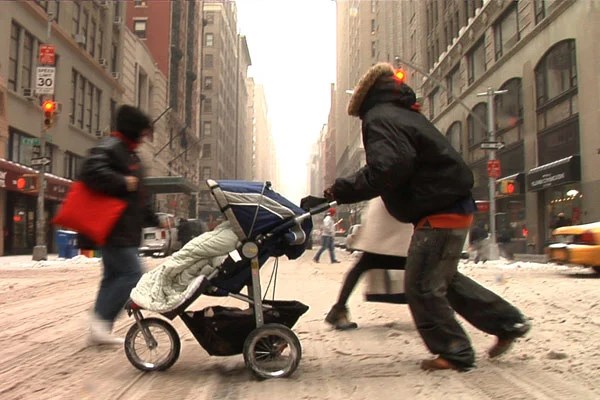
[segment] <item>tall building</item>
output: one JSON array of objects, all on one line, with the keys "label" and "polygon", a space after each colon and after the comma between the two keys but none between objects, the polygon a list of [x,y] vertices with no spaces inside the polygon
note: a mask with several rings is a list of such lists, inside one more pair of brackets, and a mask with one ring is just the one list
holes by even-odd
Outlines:
[{"label": "tall building", "polygon": [[[248,177],[248,172],[245,168],[250,164],[252,143],[249,131],[247,112],[248,112],[247,70],[252,61],[245,38],[237,33],[237,10],[235,1],[215,0],[205,0],[203,7],[204,27],[202,37],[201,71],[200,75],[202,96],[200,118],[200,168],[202,180],[207,178],[220,179],[240,179]],[[199,207],[206,217],[218,215],[219,211],[208,189],[200,191]]]},{"label": "tall building", "polygon": [[254,106],[254,173],[253,180],[262,181],[270,181],[276,189],[279,185],[279,179],[277,173],[277,162],[274,139],[272,134],[271,125],[268,116],[268,110],[264,88],[261,84],[255,84],[253,92],[254,96],[253,100]]},{"label": "tall building", "polygon": [[[522,1],[417,2],[425,19],[421,36],[426,38],[430,79],[425,79],[422,90],[426,97],[427,113],[468,162],[475,175],[474,195],[484,207],[476,218],[486,222],[489,218],[486,203],[489,199],[488,157],[481,144],[489,140],[487,123],[488,105],[486,98],[477,95],[489,89],[508,91],[494,96],[495,131],[497,140],[505,145],[496,155],[501,167],[498,187],[494,189],[497,208],[496,221],[498,234],[507,244],[510,252],[541,252],[551,233],[553,223],[559,213],[563,213],[575,224],[600,220],[600,171],[596,168],[600,138],[596,131],[600,117],[598,113],[600,95],[598,86],[588,84],[595,81],[600,62],[595,49],[595,35],[600,29],[596,22],[600,16],[600,5],[596,2],[564,0],[560,1]],[[500,191],[502,181],[514,183],[509,193]]]},{"label": "tall building", "polygon": [[[183,217],[195,217],[197,204],[196,195],[199,187],[205,185],[200,183],[198,156],[200,149],[199,103],[200,93],[199,71],[200,39],[202,32],[202,0],[185,1],[181,0],[161,1],[127,0],[127,25],[149,51],[155,64],[143,66],[128,53],[128,67],[133,69],[129,77],[128,87],[133,88],[135,93],[134,104],[146,105],[154,118],[160,117],[161,128],[146,147],[147,153],[153,153],[149,160],[164,166],[159,173],[168,175],[162,179],[151,180],[150,190],[155,194],[155,209]],[[155,68],[159,70],[167,84],[165,96],[166,104],[161,104],[161,100],[152,100],[159,96],[160,88],[154,86],[152,82],[156,76]]]},{"label": "tall building", "polygon": [[[37,173],[32,167],[32,158],[48,157],[50,163],[44,167],[47,174],[44,206],[46,222],[53,216],[78,170],[86,151],[110,130],[111,116],[125,89],[120,81],[122,30],[124,8],[121,2],[98,1],[80,2],[48,1],[11,1],[0,3],[0,29],[6,39],[0,43],[0,73],[5,89],[0,95],[0,190],[0,220],[4,233],[0,246],[0,254],[31,254],[36,241],[37,192],[27,193],[17,188],[16,181],[19,175]],[[37,93],[37,67],[41,65],[38,55],[40,46],[51,43],[55,48],[54,94],[42,96]],[[57,114],[52,127],[45,132],[45,147],[40,149],[43,115],[40,106],[43,98],[53,98],[58,104]],[[53,227],[46,223],[46,243],[49,251],[55,251]]]}]

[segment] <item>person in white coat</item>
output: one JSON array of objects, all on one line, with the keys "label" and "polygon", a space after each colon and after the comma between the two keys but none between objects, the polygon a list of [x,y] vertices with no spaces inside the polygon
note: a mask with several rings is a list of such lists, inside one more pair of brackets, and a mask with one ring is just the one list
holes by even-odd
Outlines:
[{"label": "person in white coat", "polygon": [[367,208],[353,249],[362,251],[361,256],[346,275],[337,301],[326,316],[325,321],[340,330],[357,328],[357,324],[350,321],[346,304],[350,295],[364,272],[375,269],[403,270],[407,259],[408,249],[413,231],[413,225],[399,221],[390,215],[380,197],[376,197],[368,202]]}]

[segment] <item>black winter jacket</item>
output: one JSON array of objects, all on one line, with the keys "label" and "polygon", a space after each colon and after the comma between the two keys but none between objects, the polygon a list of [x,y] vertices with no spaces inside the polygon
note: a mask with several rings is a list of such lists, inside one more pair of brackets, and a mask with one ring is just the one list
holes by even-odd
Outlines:
[{"label": "black winter jacket", "polygon": [[[79,179],[85,183],[92,190],[126,200],[128,206],[110,234],[107,241],[106,246],[129,247],[138,247],[141,242],[141,234],[143,226],[158,225],[158,220],[150,205],[150,197],[144,192],[143,181],[144,173],[140,159],[135,152],[129,150],[126,143],[115,137],[108,137],[103,139],[89,151],[89,155],[84,161]],[[138,190],[133,192],[127,192],[125,176],[136,176],[139,180]],[[84,237],[83,242],[87,242]]]},{"label": "black winter jacket", "polygon": [[366,200],[380,195],[391,215],[403,222],[415,223],[424,217],[435,214],[450,212],[469,214],[476,210],[470,193],[473,185],[473,175],[469,168],[443,135],[422,114],[411,109],[415,101],[415,94],[407,85],[398,83],[391,77],[381,77],[373,84],[360,107],[360,116],[362,120],[362,135],[366,156],[366,165],[352,176],[337,179],[332,187],[334,198],[341,204]]}]

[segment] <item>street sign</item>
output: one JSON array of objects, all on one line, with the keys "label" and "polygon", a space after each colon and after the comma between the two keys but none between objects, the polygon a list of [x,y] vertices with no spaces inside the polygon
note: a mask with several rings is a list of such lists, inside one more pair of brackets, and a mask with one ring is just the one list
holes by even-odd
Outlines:
[{"label": "street sign", "polygon": [[494,178],[499,178],[501,175],[501,171],[500,160],[494,159],[492,160],[488,160],[487,168],[488,174],[489,177]]},{"label": "street sign", "polygon": [[39,48],[39,61],[40,65],[54,66],[55,64],[55,46],[47,44],[42,44]]},{"label": "street sign", "polygon": [[38,166],[42,165],[42,166],[50,164],[51,160],[47,157],[41,157],[37,158],[32,158],[31,161],[31,166]]},{"label": "street sign", "polygon": [[40,139],[38,138],[30,138],[22,137],[22,139],[21,140],[23,145],[35,145],[39,146],[40,144]]},{"label": "street sign", "polygon": [[43,94],[50,95],[54,94],[55,68],[56,67],[41,67],[37,66],[36,83],[36,89],[35,87],[36,94]]},{"label": "street sign", "polygon": [[506,145],[502,142],[483,142],[480,144],[480,148],[486,150],[499,150],[501,149]]}]

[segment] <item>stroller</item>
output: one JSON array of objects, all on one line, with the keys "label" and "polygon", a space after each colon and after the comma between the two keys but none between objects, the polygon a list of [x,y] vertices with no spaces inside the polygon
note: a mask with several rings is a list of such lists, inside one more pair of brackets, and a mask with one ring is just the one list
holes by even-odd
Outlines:
[{"label": "stroller", "polygon": [[[295,371],[301,359],[301,346],[298,338],[291,329],[309,307],[297,301],[263,300],[258,269],[271,257],[286,256],[292,260],[304,253],[312,227],[311,215],[326,211],[337,203],[320,202],[315,208],[300,208],[272,190],[270,182],[226,181],[207,180],[207,184],[219,207],[241,244],[232,252],[226,255],[225,260],[198,284],[184,301],[174,309],[159,314],[170,320],[179,317],[204,349],[211,355],[224,356],[243,354],[246,366],[259,378],[287,377]],[[179,336],[173,326],[165,319],[153,317],[147,318],[142,315],[143,308],[130,299],[125,306],[128,315],[135,317],[135,322],[127,332],[124,345],[127,358],[137,368],[143,371],[160,371],[170,368],[179,357],[181,345]],[[248,303],[251,307],[244,310],[231,307],[213,306],[197,311],[186,310],[200,295],[217,296],[229,296]],[[248,296],[239,292],[247,286]],[[277,274],[275,266],[272,278]]]}]

